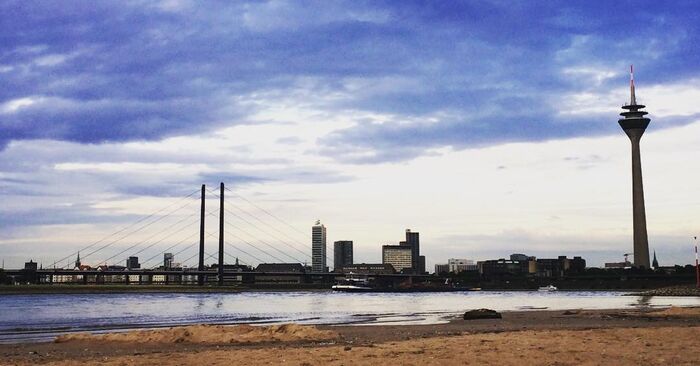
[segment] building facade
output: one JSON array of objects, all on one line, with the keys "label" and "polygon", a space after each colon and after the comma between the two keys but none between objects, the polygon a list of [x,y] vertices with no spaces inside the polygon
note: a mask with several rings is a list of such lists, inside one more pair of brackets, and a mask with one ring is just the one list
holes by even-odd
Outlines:
[{"label": "building facade", "polygon": [[412,248],[407,245],[384,245],[382,248],[382,264],[391,264],[397,272],[413,271],[413,267]]},{"label": "building facade", "polygon": [[353,241],[334,241],[334,272],[342,272],[345,266],[353,264]]},{"label": "building facade", "polygon": [[315,225],[312,228],[312,272],[320,273],[325,272],[327,267],[326,262],[326,227],[317,220]]},{"label": "building facade", "polygon": [[164,253],[164,261],[163,266],[165,270],[172,269],[173,267],[174,257],[173,253]]},{"label": "building facade", "polygon": [[357,274],[393,274],[396,272],[394,268],[391,264],[373,264],[361,263],[359,264],[351,264],[347,265],[342,268],[343,273],[350,274],[348,273]]},{"label": "building facade", "polygon": [[467,259],[449,258],[448,261],[448,272],[457,273],[467,271],[477,271],[478,269],[475,261]]},{"label": "building facade", "polygon": [[126,268],[129,269],[139,269],[140,267],[139,261],[138,257],[134,256],[131,256],[127,259],[126,264]]},{"label": "building facade", "polygon": [[435,264],[435,273],[439,275],[440,274],[445,274],[450,272],[448,264]]},{"label": "building facade", "polygon": [[411,266],[414,272],[419,273],[425,272],[425,267],[421,268],[420,257],[420,247],[419,232],[412,232],[411,229],[406,229],[405,233],[406,237],[404,246],[405,245],[411,248],[412,263]]}]

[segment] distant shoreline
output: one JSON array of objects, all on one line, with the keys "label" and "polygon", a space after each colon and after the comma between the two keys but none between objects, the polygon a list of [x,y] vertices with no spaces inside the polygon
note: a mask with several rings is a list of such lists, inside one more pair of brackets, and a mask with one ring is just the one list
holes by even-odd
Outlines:
[{"label": "distant shoreline", "polygon": [[26,285],[10,286],[0,286],[0,296],[5,295],[40,294],[108,294],[131,293],[230,293],[272,291],[286,292],[293,291],[330,291],[330,289],[308,288],[244,288],[228,286],[192,286],[170,285]]},{"label": "distant shoreline", "polygon": [[[35,294],[39,295],[54,294],[109,294],[132,293],[230,293],[253,292],[292,292],[296,291],[313,292],[332,292],[331,288],[307,287],[240,287],[228,286],[164,285],[2,285],[0,289],[0,295],[24,295]],[[592,292],[627,292],[640,291],[633,289],[564,289],[559,291],[564,292],[583,291]],[[499,292],[503,291],[516,292],[537,292],[537,290],[529,289],[494,289],[476,290],[483,292]],[[420,293],[425,291],[414,291]],[[409,291],[404,293],[414,293]]]},{"label": "distant shoreline", "polygon": [[[255,292],[293,292],[297,291],[320,292],[332,292],[330,288],[319,286],[264,286],[254,287],[182,285],[134,285],[112,284],[89,285],[75,284],[49,284],[45,285],[0,285],[0,295],[26,295],[35,294],[39,295],[56,294],[111,294],[134,293],[228,293]],[[644,290],[636,288],[625,289],[615,288],[581,288],[577,289],[573,288],[560,289],[559,292],[575,292],[579,291],[592,292],[620,292],[630,296],[657,296],[692,297],[700,296],[700,290],[693,286],[671,286]],[[499,292],[503,291],[514,292],[537,292],[537,289],[499,288],[481,288],[483,289],[464,291]],[[413,293],[410,291],[402,293]],[[426,291],[415,291],[417,293]]]}]

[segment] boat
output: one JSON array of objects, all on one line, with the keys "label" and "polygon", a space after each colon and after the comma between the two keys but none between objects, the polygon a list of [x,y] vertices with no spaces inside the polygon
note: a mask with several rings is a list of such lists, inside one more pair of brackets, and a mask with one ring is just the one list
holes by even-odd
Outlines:
[{"label": "boat", "polygon": [[549,292],[558,291],[558,288],[550,284],[550,285],[542,287],[539,287],[538,291],[545,292]]},{"label": "boat", "polygon": [[356,276],[351,273],[344,279],[340,281],[336,284],[330,288],[335,291],[350,292],[370,292],[376,290],[371,286],[370,286],[368,278],[366,276],[362,277]]},{"label": "boat", "polygon": [[365,274],[360,275],[349,272],[344,279],[340,280],[330,288],[334,291],[347,292],[439,292],[468,291],[472,289],[464,287],[456,286],[448,280],[444,283],[415,283],[407,282],[398,284],[394,284],[378,281]]}]

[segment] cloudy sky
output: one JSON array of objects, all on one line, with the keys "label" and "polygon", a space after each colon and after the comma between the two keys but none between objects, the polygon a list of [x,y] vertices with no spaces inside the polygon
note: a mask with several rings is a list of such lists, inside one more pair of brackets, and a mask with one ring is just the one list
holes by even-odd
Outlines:
[{"label": "cloudy sky", "polygon": [[[319,218],[328,228],[328,240],[354,239],[356,262],[380,262],[380,245],[399,242],[406,227],[419,232],[429,267],[450,257],[478,259],[499,258],[518,251],[537,256],[582,255],[593,265],[619,260],[632,248],[630,143],[617,124],[621,105],[628,101],[628,64],[635,64],[638,100],[647,105],[652,121],[641,144],[650,246],[657,251],[661,265],[691,262],[693,236],[700,234],[700,68],[700,8],[695,1],[675,1],[672,8],[657,1],[483,1],[479,2],[407,1],[252,1],[248,2],[136,1],[2,1],[0,13],[0,256],[10,268],[31,258],[47,265],[82,248],[86,263],[119,262],[132,253],[157,263],[166,249],[176,253],[176,262],[191,258],[197,238],[197,191],[202,183],[216,190],[219,181],[226,182],[230,253],[245,262],[308,260],[310,226]],[[207,253],[216,254],[216,198],[210,191]]]}]

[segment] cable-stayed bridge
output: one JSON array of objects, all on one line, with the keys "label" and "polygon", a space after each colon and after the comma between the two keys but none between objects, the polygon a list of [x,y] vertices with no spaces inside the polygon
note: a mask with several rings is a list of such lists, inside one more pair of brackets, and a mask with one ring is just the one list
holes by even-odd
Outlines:
[{"label": "cable-stayed bridge", "polygon": [[[311,263],[311,236],[296,228],[283,219],[221,184],[214,190],[204,185],[149,214],[145,215],[97,240],[36,269],[31,268],[4,271],[6,275],[24,278],[33,283],[153,283],[204,284],[253,283],[261,279],[268,282],[292,282],[307,283],[313,281],[327,283],[343,275],[338,273],[310,272],[306,265]],[[380,276],[409,279],[415,276],[398,274],[384,274]],[[332,258],[326,257],[327,263],[332,263]],[[178,263],[177,258],[185,258]]]}]

